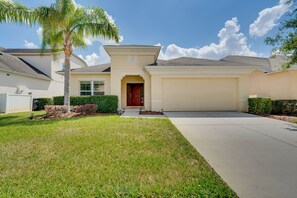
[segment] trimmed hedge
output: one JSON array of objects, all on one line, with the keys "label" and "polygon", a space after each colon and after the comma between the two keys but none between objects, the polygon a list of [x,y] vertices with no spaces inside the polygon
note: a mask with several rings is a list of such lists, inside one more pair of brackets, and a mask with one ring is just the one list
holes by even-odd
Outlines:
[{"label": "trimmed hedge", "polygon": [[249,113],[255,114],[258,115],[267,115],[271,114],[272,110],[272,100],[269,98],[249,98],[248,101],[249,109]]},{"label": "trimmed hedge", "polygon": [[51,98],[37,98],[33,99],[33,110],[35,111],[44,110],[44,107],[47,105],[53,105],[53,99]]},{"label": "trimmed hedge", "polygon": [[[71,96],[70,99],[70,104],[75,106],[89,104],[96,104],[98,107],[97,112],[104,113],[116,113],[118,109],[118,98],[117,96],[109,95],[99,95],[97,96]],[[64,97],[63,96],[53,97],[54,105],[63,105],[64,101]]]},{"label": "trimmed hedge", "polygon": [[297,115],[297,100],[276,100],[272,101],[272,113],[278,115]]},{"label": "trimmed hedge", "polygon": [[118,107],[118,98],[117,96],[107,95],[100,95],[96,96],[90,96],[90,104],[97,104],[98,106],[98,112],[107,113],[117,113]]},{"label": "trimmed hedge", "polygon": [[64,103],[64,96],[55,96],[57,97],[53,97],[53,105],[63,105]]}]

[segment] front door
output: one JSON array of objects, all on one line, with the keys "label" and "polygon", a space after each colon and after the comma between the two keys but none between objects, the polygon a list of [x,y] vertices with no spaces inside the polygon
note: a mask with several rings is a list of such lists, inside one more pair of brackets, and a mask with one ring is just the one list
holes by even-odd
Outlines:
[{"label": "front door", "polygon": [[143,84],[127,84],[127,106],[143,106],[144,101],[143,100],[144,93],[143,90]]}]

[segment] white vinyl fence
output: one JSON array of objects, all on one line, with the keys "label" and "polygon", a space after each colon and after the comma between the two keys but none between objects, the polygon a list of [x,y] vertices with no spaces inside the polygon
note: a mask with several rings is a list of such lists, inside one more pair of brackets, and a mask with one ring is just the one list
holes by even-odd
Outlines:
[{"label": "white vinyl fence", "polygon": [[5,113],[21,112],[32,111],[32,95],[27,95],[13,94],[3,93],[5,94],[0,94],[0,112]]}]

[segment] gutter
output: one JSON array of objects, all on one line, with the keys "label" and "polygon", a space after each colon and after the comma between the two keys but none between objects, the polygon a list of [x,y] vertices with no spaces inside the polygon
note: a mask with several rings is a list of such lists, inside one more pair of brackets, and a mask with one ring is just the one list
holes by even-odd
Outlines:
[{"label": "gutter", "polygon": [[252,65],[246,66],[214,66],[182,66],[183,65],[177,66],[152,66],[148,65],[144,67],[147,69],[152,69],[156,70],[161,69],[242,69],[240,68],[245,69],[249,68],[258,69],[262,68],[262,66],[250,66]]},{"label": "gutter", "polygon": [[51,81],[53,80],[51,78],[43,77],[45,78],[41,77],[35,76],[34,75],[26,74],[14,71],[10,71],[2,69],[0,69],[0,71],[3,71],[7,73],[21,75],[21,76],[25,76],[34,78],[42,80]]},{"label": "gutter", "polygon": [[297,68],[290,68],[292,69],[281,70],[264,73],[268,75],[273,74],[285,72],[292,71],[297,71]]},{"label": "gutter", "polygon": [[[88,75],[97,74],[107,74],[107,75],[112,73],[110,72],[70,72],[70,74],[75,74],[73,75],[78,74],[84,74]],[[60,71],[57,71],[59,72],[55,72],[60,75],[64,75],[64,72]]]}]

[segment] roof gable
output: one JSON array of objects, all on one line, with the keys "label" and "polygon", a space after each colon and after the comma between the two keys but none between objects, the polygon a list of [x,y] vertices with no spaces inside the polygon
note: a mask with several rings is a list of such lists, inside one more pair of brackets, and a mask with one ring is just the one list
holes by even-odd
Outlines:
[{"label": "roof gable", "polygon": [[0,53],[0,70],[7,71],[5,72],[17,73],[23,75],[31,76],[37,78],[45,79],[46,80],[50,80],[50,78],[42,72],[30,64],[23,60],[9,54],[8,54],[1,52]]}]

